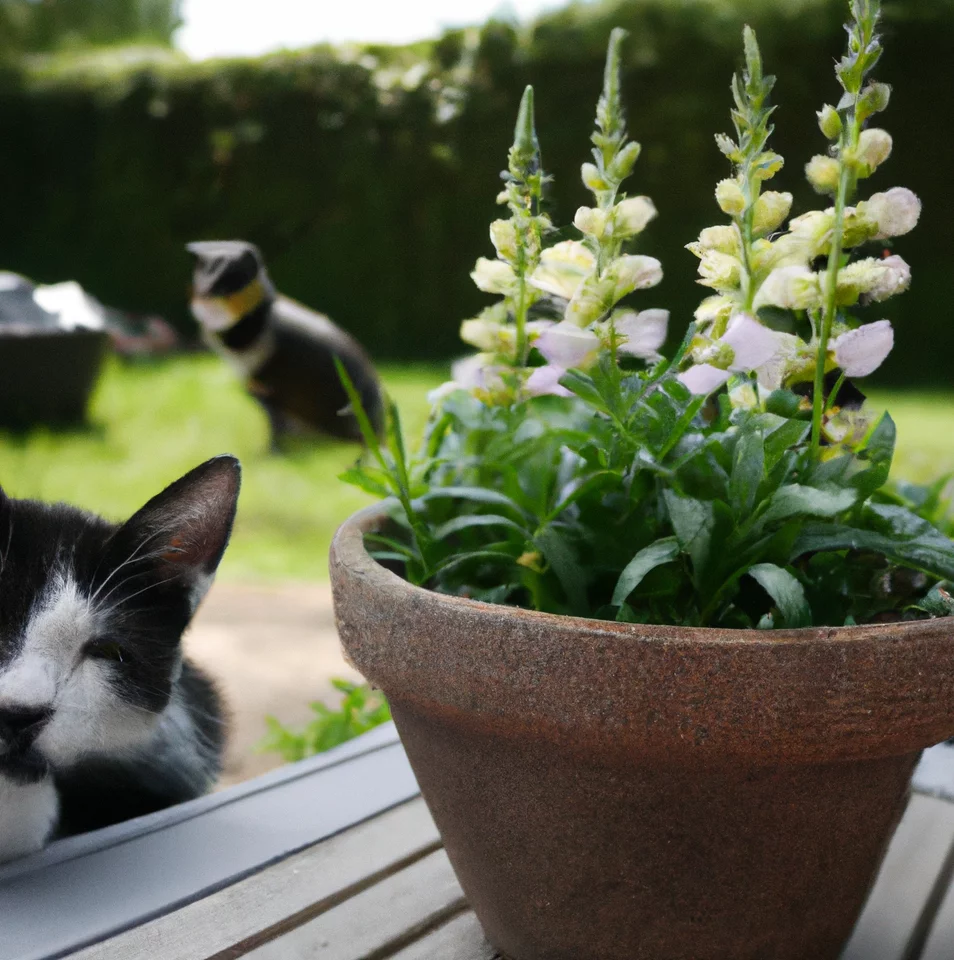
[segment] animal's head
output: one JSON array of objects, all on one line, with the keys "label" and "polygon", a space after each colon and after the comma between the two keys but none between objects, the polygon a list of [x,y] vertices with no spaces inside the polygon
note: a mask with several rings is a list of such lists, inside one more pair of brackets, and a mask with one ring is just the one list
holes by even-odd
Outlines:
[{"label": "animal's head", "polygon": [[227,329],[262,303],[275,295],[259,251],[251,242],[234,241],[204,241],[187,244],[187,250],[194,256],[193,288],[191,305],[192,311],[198,322],[207,330],[214,333]]},{"label": "animal's head", "polygon": [[67,768],[85,756],[133,750],[150,736],[169,701],[181,666],[181,636],[211,582],[231,534],[240,482],[240,463],[231,456],[220,456],[201,465],[157,495],[123,524],[113,524],[71,507],[10,498],[0,492],[0,772],[29,782],[50,768]]}]

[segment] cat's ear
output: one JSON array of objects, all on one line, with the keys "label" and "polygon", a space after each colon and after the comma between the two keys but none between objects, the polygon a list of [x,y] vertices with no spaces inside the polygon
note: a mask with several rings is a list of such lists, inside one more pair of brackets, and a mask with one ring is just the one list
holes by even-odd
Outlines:
[{"label": "cat's ear", "polygon": [[229,540],[236,512],[241,476],[240,462],[231,455],[222,455],[203,463],[173,483],[134,514],[120,529],[118,536],[124,543],[142,550],[141,556],[154,558],[170,576],[182,579],[190,589],[193,607],[197,606],[210,585]]}]

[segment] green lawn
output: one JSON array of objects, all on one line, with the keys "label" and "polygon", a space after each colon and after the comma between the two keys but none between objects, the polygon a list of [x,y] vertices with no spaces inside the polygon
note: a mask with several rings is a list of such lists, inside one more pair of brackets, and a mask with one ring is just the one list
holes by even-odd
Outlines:
[{"label": "green lawn", "polygon": [[[222,567],[223,576],[235,578],[326,578],[328,545],[336,525],[370,499],[357,490],[339,483],[335,477],[358,455],[356,446],[333,443],[303,444],[284,457],[269,454],[266,420],[257,405],[248,398],[231,371],[214,356],[197,355],[154,364],[128,366],[114,360],[108,368],[93,403],[91,430],[63,433],[36,431],[25,437],[0,433],[0,483],[13,496],[65,500],[118,518],[129,514],[169,482],[211,455],[231,451],[243,461],[244,479],[236,532]],[[900,440],[896,474],[920,481],[954,469],[954,394],[929,395],[878,393],[873,402],[890,409],[899,426]],[[409,434],[419,434],[427,414],[426,392],[446,377],[438,367],[383,367],[382,378],[400,406]]]},{"label": "green lawn", "polygon": [[[337,480],[337,475],[356,459],[358,446],[333,442],[303,443],[286,456],[269,453],[267,422],[258,405],[248,397],[232,371],[215,356],[195,355],[158,363],[129,365],[111,361],[98,388],[91,411],[92,429],[80,432],[35,431],[24,437],[0,432],[0,483],[9,495],[70,502],[118,519],[130,514],[171,481],[212,455],[230,451],[243,463],[243,484],[235,533],[221,569],[224,578],[326,578],[328,545],[337,525],[371,498]],[[447,377],[438,367],[383,367],[382,378],[399,404],[410,431],[421,432],[427,413],[426,392]]]}]

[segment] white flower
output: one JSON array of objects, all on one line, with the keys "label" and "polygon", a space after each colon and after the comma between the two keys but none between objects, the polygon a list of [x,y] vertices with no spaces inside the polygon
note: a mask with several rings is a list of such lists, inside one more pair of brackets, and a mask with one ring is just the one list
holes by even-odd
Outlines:
[{"label": "white flower", "polygon": [[500,350],[506,328],[499,323],[482,316],[463,321],[460,328],[460,339],[484,352],[496,352]]},{"label": "white flower", "polygon": [[572,323],[565,321],[554,325],[543,331],[534,343],[536,347],[549,363],[564,369],[578,368],[585,369],[595,363],[601,346],[600,339],[593,331],[581,328]]},{"label": "white flower", "polygon": [[759,386],[765,390],[771,391],[782,387],[790,374],[806,364],[814,365],[815,347],[807,343],[795,335],[777,332],[775,334],[776,354],[757,370]]},{"label": "white flower", "polygon": [[921,211],[921,203],[918,197],[909,189],[902,187],[895,187],[885,192],[873,194],[869,199],[858,204],[858,209],[877,224],[877,231],[871,239],[883,239],[903,235],[911,231],[917,224]]},{"label": "white flower", "polygon": [[859,137],[856,158],[872,172],[886,160],[890,155],[893,143],[890,135],[887,131],[877,128],[870,128],[862,131]]},{"label": "white flower", "polygon": [[574,224],[582,233],[595,238],[601,238],[605,231],[608,218],[607,213],[601,209],[582,206],[577,209],[574,219]]},{"label": "white flower", "polygon": [[697,364],[679,374],[678,378],[693,394],[700,395],[710,394],[727,382],[730,376],[729,372],[708,364]]},{"label": "white flower", "polygon": [[911,279],[911,271],[909,266],[900,256],[894,255],[884,259],[868,258],[849,264],[840,271],[838,279],[838,303],[844,305],[850,305],[856,302],[861,295],[865,295],[868,300],[879,302],[901,293],[908,289]]},{"label": "white flower", "polygon": [[724,179],[717,184],[715,194],[717,203],[723,212],[731,216],[740,216],[745,210],[745,197],[737,180],[731,179]]},{"label": "white flower", "polygon": [[791,220],[789,224],[791,235],[797,237],[804,243],[808,258],[812,258],[826,251],[830,245],[834,222],[834,214],[833,209],[824,211],[810,211]]},{"label": "white flower", "polygon": [[558,396],[571,396],[572,392],[558,383],[560,379],[566,372],[564,368],[551,364],[534,368],[525,384],[525,391],[531,396],[553,395]]},{"label": "white flower", "polygon": [[494,355],[486,353],[479,353],[452,363],[451,373],[453,381],[457,384],[460,389],[471,391],[478,389],[485,389],[492,390],[502,388],[504,384],[502,378],[505,368],[494,363]]},{"label": "white flower", "polygon": [[631,311],[621,311],[614,319],[615,332],[624,339],[618,345],[618,352],[648,360],[658,359],[659,351],[666,339],[670,311],[662,309],[650,309],[639,312]]},{"label": "white flower", "polygon": [[847,376],[856,378],[866,376],[875,371],[883,362],[891,351],[894,341],[893,329],[889,321],[881,320],[842,334],[831,341],[830,350],[837,364]]},{"label": "white flower", "polygon": [[613,212],[614,234],[620,237],[630,237],[643,231],[648,223],[657,216],[657,211],[651,199],[643,195],[622,200],[615,207]]},{"label": "white flower", "polygon": [[824,193],[834,193],[838,186],[840,175],[840,165],[834,158],[822,155],[816,155],[810,160],[805,169],[806,176],[810,183],[817,192]]},{"label": "white flower", "polygon": [[516,231],[512,220],[506,219],[497,219],[490,225],[490,237],[499,257],[509,261],[514,261],[517,257],[517,244]]},{"label": "white flower", "polygon": [[625,255],[617,258],[612,264],[607,272],[607,277],[615,280],[614,302],[636,290],[649,288],[655,286],[661,281],[663,275],[660,261],[653,257],[638,255]]},{"label": "white flower", "polygon": [[542,251],[540,263],[528,280],[538,289],[567,300],[572,298],[595,265],[595,257],[581,241],[564,241]]},{"label": "white flower", "polygon": [[697,282],[702,285],[721,290],[735,288],[739,286],[741,275],[741,263],[738,258],[730,255],[713,250],[707,250],[702,253],[698,270],[700,278]]},{"label": "white flower", "polygon": [[427,399],[431,406],[438,406],[443,399],[459,390],[463,389],[460,384],[453,380],[445,382],[427,393]]},{"label": "white flower", "polygon": [[792,265],[777,268],[771,272],[759,289],[755,299],[755,307],[772,306],[790,310],[801,310],[816,307],[821,304],[820,285],[818,275],[805,266]]},{"label": "white flower", "polygon": [[588,327],[603,316],[616,302],[614,298],[616,283],[613,277],[608,276],[598,280],[594,275],[590,275],[584,281],[567,305],[564,314],[564,321],[581,328]]},{"label": "white flower", "polygon": [[475,268],[471,276],[478,288],[484,292],[496,294],[507,294],[516,280],[515,274],[509,264],[500,260],[492,260],[482,257],[477,260]]},{"label": "white flower", "polygon": [[703,229],[700,234],[698,244],[687,244],[687,249],[701,257],[704,250],[713,250],[732,255],[739,255],[739,237],[737,229],[733,226],[727,225],[718,225]]},{"label": "white flower", "polygon": [[719,341],[732,347],[734,358],[727,368],[733,372],[743,372],[757,369],[775,357],[778,352],[778,345],[775,333],[762,325],[753,315],[741,311],[733,316],[725,333]]},{"label": "white flower", "polygon": [[792,194],[785,192],[767,191],[759,197],[754,206],[753,217],[753,231],[759,235],[769,233],[777,229],[787,218],[791,209],[793,198]]}]

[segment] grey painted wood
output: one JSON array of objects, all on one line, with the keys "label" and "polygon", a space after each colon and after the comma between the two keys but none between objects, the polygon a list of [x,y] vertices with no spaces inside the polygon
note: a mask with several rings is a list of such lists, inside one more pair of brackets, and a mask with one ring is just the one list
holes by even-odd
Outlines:
[{"label": "grey painted wood", "polygon": [[948,885],[946,894],[942,900],[938,914],[926,940],[925,948],[919,960],[952,960],[954,956],[954,885]]},{"label": "grey painted wood", "polygon": [[914,774],[913,787],[920,792],[927,793],[954,802],[954,745],[943,743],[925,751]]},{"label": "grey painted wood", "polygon": [[389,957],[388,960],[500,960],[500,956],[487,942],[476,916],[471,911],[467,911],[413,944]]},{"label": "grey painted wood", "polygon": [[281,778],[261,790],[242,791],[238,796],[200,806],[185,820],[181,813],[166,824],[121,834],[108,845],[92,845],[63,859],[40,859],[11,873],[0,884],[0,959],[5,960],[35,960],[59,956],[169,912],[231,884],[252,873],[418,795],[418,788],[400,744],[384,744],[294,777]]},{"label": "grey painted wood", "polygon": [[173,912],[71,956],[72,960],[220,960],[244,956],[252,950],[373,887],[378,882],[439,849],[439,836],[422,800],[416,799],[299,853],[255,875]]},{"label": "grey painted wood", "polygon": [[387,956],[464,910],[466,906],[463,894],[444,851],[439,850],[364,891],[302,926],[248,954],[248,960],[363,960],[369,956]]},{"label": "grey painted wood", "polygon": [[[914,795],[891,843],[878,878],[852,937],[843,956],[843,960],[916,960],[917,954],[910,954],[910,946],[923,919],[922,913],[954,839],[954,805],[933,797]],[[954,957],[953,951],[944,960]]]}]

